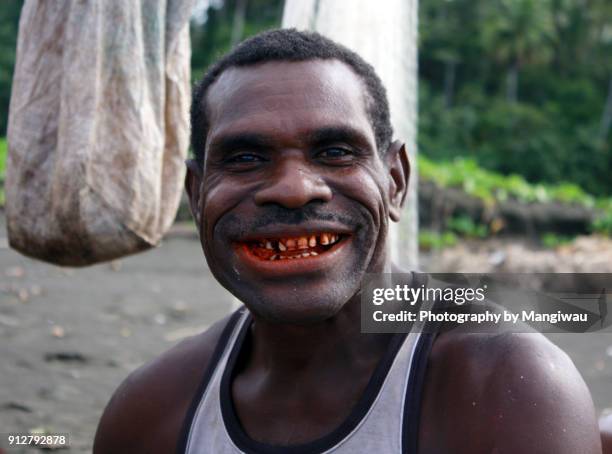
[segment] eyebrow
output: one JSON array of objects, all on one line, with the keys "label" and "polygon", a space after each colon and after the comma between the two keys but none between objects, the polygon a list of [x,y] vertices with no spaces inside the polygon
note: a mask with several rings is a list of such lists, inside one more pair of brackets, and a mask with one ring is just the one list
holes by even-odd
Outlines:
[{"label": "eyebrow", "polygon": [[270,148],[272,145],[272,141],[270,137],[261,134],[248,132],[241,133],[236,133],[220,137],[212,142],[209,147],[210,149],[223,154],[236,150],[241,149],[260,150]]},{"label": "eyebrow", "polygon": [[368,147],[371,145],[366,135],[357,129],[349,126],[342,125],[340,126],[335,126],[325,127],[309,132],[307,136],[307,141],[313,146],[318,146],[327,144],[333,142],[345,142],[357,145],[361,147]]}]

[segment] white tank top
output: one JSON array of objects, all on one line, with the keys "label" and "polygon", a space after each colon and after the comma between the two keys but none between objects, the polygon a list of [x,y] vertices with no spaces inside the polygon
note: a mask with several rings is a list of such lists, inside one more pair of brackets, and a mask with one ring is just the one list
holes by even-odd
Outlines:
[{"label": "white tank top", "polygon": [[270,454],[289,453],[294,454],[335,453],[416,454],[421,390],[429,351],[433,342],[433,334],[413,331],[408,334],[394,334],[387,351],[377,366],[362,396],[347,419],[331,433],[315,441],[300,445],[288,446],[276,446],[264,444],[251,439],[242,428],[235,411],[231,397],[231,375],[252,319],[248,311],[243,307],[233,315],[220,339],[215,353],[186,418],[178,448],[178,453],[195,454],[233,454],[237,453]]}]

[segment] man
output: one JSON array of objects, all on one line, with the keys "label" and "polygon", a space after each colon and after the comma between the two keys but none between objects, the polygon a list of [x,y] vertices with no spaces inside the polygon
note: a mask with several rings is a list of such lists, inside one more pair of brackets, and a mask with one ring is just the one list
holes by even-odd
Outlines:
[{"label": "man", "polygon": [[569,358],[539,335],[476,335],[450,331],[435,338],[424,335],[373,335],[360,333],[359,291],[365,273],[394,272],[387,253],[389,220],[398,221],[405,196],[410,170],[405,145],[393,139],[385,91],[373,70],[355,54],[318,35],[290,30],[263,33],[245,42],[218,62],[195,90],[192,111],[192,144],[197,159],[188,162],[186,185],[207,263],[218,280],[247,307],[218,323],[205,333],[187,340],[134,373],[120,386],[106,409],[96,435],[94,453],[184,452],[197,453],[265,452],[492,453],[601,453],[597,424],[589,392]]}]

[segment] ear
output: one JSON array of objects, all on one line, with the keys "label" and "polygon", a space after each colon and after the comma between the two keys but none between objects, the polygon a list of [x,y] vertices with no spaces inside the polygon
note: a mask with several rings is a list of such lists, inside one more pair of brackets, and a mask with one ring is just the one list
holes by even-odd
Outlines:
[{"label": "ear", "polygon": [[400,219],[401,210],[404,204],[407,192],[410,174],[410,164],[408,154],[404,143],[395,140],[388,148],[384,158],[389,174],[389,216],[394,222],[398,222]]},{"label": "ear", "polygon": [[185,178],[185,188],[188,195],[190,210],[199,230],[200,229],[201,215],[199,207],[200,191],[202,180],[202,170],[196,160],[192,159],[188,159],[185,163],[186,163],[187,170]]}]

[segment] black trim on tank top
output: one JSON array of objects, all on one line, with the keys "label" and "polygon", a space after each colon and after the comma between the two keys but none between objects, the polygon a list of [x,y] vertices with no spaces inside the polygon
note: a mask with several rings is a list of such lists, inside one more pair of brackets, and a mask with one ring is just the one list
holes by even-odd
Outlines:
[{"label": "black trim on tank top", "polygon": [[[438,333],[439,323],[428,323],[422,327],[422,332],[416,345],[410,367],[410,373],[407,388],[405,394],[405,399],[403,411],[402,444],[402,454],[418,454],[418,441],[421,407],[423,390],[429,356],[434,342]],[[413,274],[418,285],[426,285],[428,278],[427,274]],[[438,307],[438,303],[436,300],[431,307],[433,309]],[[418,282],[422,279],[424,282]]]},{"label": "black trim on tank top", "polygon": [[378,363],[362,395],[349,415],[336,429],[324,436],[311,442],[299,445],[279,446],[258,442],[250,438],[243,429],[236,412],[231,395],[231,384],[234,374],[236,363],[240,355],[243,344],[251,324],[251,315],[243,325],[240,333],[235,342],[227,362],[220,384],[220,397],[222,417],[226,428],[232,442],[241,450],[248,454],[285,454],[289,452],[293,454],[310,454],[324,452],[335,446],[349,435],[358,425],[366,415],[379,393],[392,364],[407,335],[406,333],[394,334],[385,353]]},{"label": "black trim on tank top", "polygon": [[200,383],[193,397],[190,405],[182,424],[177,447],[177,453],[182,454],[186,452],[188,439],[195,414],[221,357],[227,345],[229,339],[240,317],[246,309],[242,308],[237,310],[231,315],[218,340],[213,353],[210,359]]},{"label": "black trim on tank top", "polygon": [[404,414],[402,432],[402,453],[407,454],[417,454],[420,414],[423,389],[429,355],[437,333],[422,332],[415,347],[414,354],[410,367],[410,374],[406,391],[406,398],[404,403],[403,414]]}]

